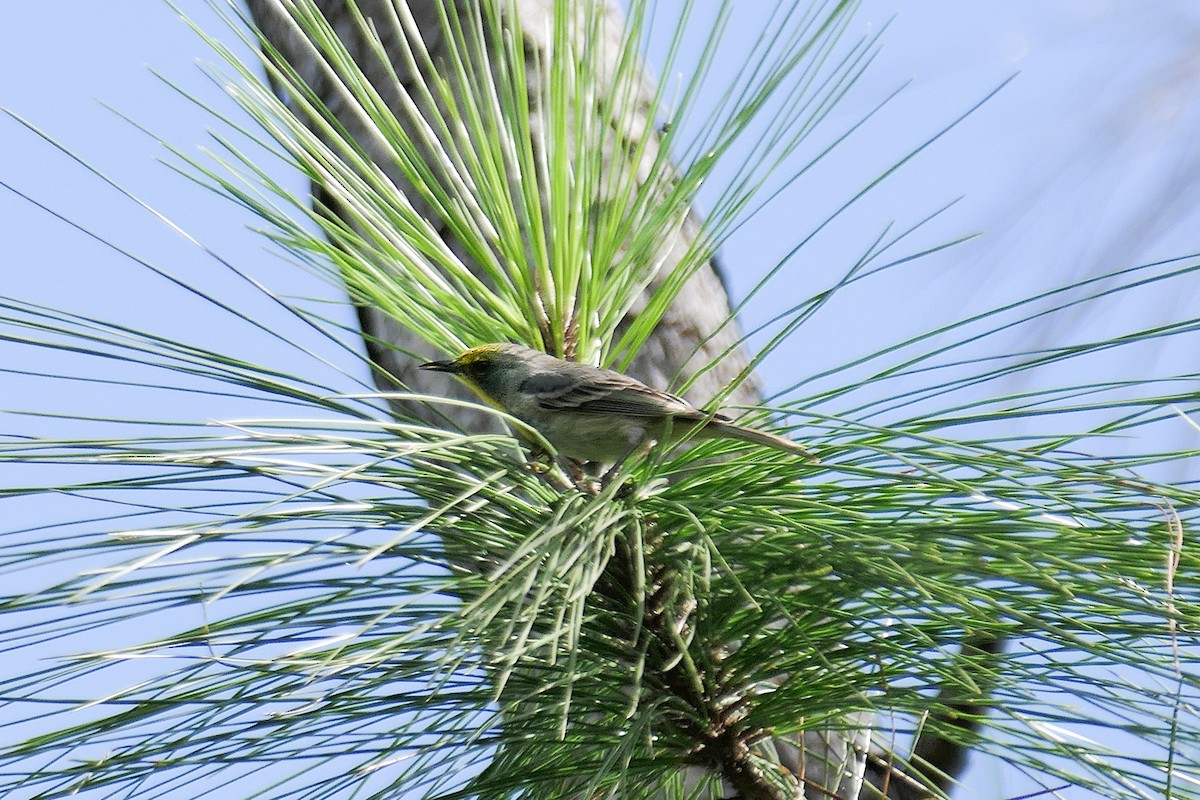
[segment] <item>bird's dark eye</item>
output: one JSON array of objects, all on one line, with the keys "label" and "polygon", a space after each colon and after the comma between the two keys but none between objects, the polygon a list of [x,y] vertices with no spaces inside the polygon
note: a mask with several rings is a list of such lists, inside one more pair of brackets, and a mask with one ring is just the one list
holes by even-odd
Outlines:
[{"label": "bird's dark eye", "polygon": [[468,377],[474,378],[476,379],[487,373],[486,365],[481,361],[473,361],[463,366],[461,371]]}]

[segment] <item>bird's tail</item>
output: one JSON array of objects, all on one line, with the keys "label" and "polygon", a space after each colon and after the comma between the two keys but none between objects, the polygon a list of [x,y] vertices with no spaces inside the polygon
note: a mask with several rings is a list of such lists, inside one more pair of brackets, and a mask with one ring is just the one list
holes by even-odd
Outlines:
[{"label": "bird's tail", "polygon": [[713,419],[707,424],[706,429],[709,435],[726,438],[730,438],[761,445],[779,450],[796,454],[815,464],[819,460],[800,445],[792,441],[773,434]]}]

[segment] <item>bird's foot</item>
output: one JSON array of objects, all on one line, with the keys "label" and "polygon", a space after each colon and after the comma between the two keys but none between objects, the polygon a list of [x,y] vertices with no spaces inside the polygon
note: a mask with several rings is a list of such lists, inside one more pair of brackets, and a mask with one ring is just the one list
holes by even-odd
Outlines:
[{"label": "bird's foot", "polygon": [[572,483],[565,478],[560,470],[554,470],[555,462],[549,452],[541,449],[531,449],[525,467],[548,485],[560,491],[565,491],[572,488]]},{"label": "bird's foot", "polygon": [[536,474],[545,474],[551,469],[554,463],[553,459],[548,451],[538,448],[531,448],[529,452],[529,456],[526,462],[526,467]]},{"label": "bird's foot", "polygon": [[597,496],[603,487],[602,482],[589,472],[584,463],[573,459],[567,459],[566,468],[569,476],[577,489],[586,494],[593,496]]}]

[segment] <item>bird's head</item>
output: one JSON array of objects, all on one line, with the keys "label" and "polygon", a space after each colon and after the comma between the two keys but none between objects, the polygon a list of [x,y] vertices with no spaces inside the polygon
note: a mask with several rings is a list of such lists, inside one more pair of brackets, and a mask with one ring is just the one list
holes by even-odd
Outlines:
[{"label": "bird's head", "polygon": [[507,343],[494,343],[477,346],[468,350],[451,360],[428,362],[420,365],[421,369],[444,372],[458,376],[487,401],[495,405],[503,405],[508,391],[520,382],[529,373],[529,363],[540,354],[524,346]]}]

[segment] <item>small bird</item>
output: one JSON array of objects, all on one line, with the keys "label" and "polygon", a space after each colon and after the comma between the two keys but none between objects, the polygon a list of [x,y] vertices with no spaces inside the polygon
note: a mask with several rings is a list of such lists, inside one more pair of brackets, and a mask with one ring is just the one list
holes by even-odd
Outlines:
[{"label": "small bird", "polygon": [[560,454],[574,460],[616,464],[637,450],[665,440],[674,441],[692,435],[698,438],[729,438],[766,446],[813,459],[805,449],[785,438],[734,424],[728,417],[703,411],[679,397],[652,388],[619,372],[563,360],[517,344],[497,343],[473,347],[452,360],[423,363],[420,368],[456,374],[489,403],[536,429]]}]

